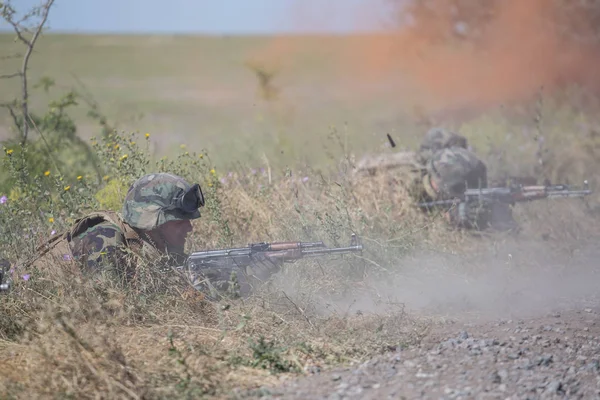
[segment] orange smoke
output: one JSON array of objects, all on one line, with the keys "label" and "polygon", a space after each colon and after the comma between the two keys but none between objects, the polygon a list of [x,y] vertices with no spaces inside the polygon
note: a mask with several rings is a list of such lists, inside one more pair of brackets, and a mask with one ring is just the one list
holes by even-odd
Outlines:
[{"label": "orange smoke", "polygon": [[600,88],[600,76],[597,72],[600,64],[597,48],[591,49],[567,39],[556,30],[556,24],[549,23],[559,17],[560,9],[553,9],[557,3],[546,0],[503,0],[493,3],[499,7],[493,17],[486,25],[477,43],[465,42],[433,44],[427,39],[438,32],[454,28],[450,20],[440,19],[438,14],[430,21],[421,19],[417,28],[407,28],[387,37],[382,36],[365,39],[359,48],[355,50],[353,64],[358,66],[358,75],[364,78],[388,78],[399,74],[405,77],[432,98],[430,106],[435,108],[496,105],[502,103],[529,99],[543,86],[545,91],[554,89],[565,83],[578,83],[596,88]]},{"label": "orange smoke", "polygon": [[[384,34],[363,35],[348,40],[347,51],[330,51],[340,59],[335,63],[342,76],[355,83],[367,82],[371,83],[408,82],[417,92],[407,94],[398,90],[398,96],[425,95],[428,103],[420,105],[430,109],[483,107],[530,99],[543,87],[545,93],[569,83],[578,83],[592,89],[600,89],[600,58],[597,45],[574,41],[559,31],[557,21],[564,23],[564,11],[559,2],[546,0],[486,0],[494,12],[475,41],[456,41],[437,43],[429,40],[437,34],[451,32],[454,26],[449,13],[432,15],[424,14],[419,17],[416,27],[399,28]],[[299,48],[299,42],[287,39],[276,39],[267,50],[272,59],[292,63],[294,58],[311,51],[307,48]],[[591,16],[580,13],[580,21],[575,21],[576,27],[593,26]],[[434,4],[447,7],[451,2],[444,0],[437,0]],[[293,10],[296,20],[303,15],[296,6]],[[360,13],[366,18],[373,18],[363,8]]]}]

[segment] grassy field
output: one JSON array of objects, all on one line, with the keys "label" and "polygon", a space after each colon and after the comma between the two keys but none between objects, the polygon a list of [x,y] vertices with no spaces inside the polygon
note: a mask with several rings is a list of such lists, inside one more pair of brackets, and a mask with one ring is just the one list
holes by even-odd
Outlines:
[{"label": "grassy field", "polygon": [[[250,391],[259,396],[261,387],[321,369],[364,362],[374,355],[418,343],[433,323],[443,323],[448,303],[468,312],[478,309],[477,302],[496,303],[494,296],[510,298],[512,288],[482,289],[472,277],[501,276],[510,281],[536,271],[544,277],[570,273],[568,258],[595,244],[600,236],[597,192],[586,203],[568,200],[545,201],[515,206],[515,216],[523,231],[513,234],[454,232],[439,219],[419,212],[407,200],[406,190],[390,181],[395,175],[378,174],[375,178],[322,173],[319,169],[352,168],[353,158],[369,152],[387,151],[385,133],[391,133],[400,147],[416,146],[428,126],[414,107],[425,104],[446,112],[446,123],[463,133],[488,167],[491,177],[510,173],[579,184],[587,178],[595,189],[600,183],[600,124],[596,99],[581,90],[565,90],[518,104],[463,108],[464,104],[448,102],[442,108],[408,79],[375,58],[363,58],[365,49],[381,43],[371,37],[215,38],[155,36],[70,36],[46,35],[31,60],[32,82],[45,74],[57,80],[52,96],[82,84],[120,131],[140,131],[133,146],[128,135],[104,138],[98,155],[110,179],[61,181],[54,171],[29,183],[19,181],[0,205],[0,254],[13,261],[29,255],[37,244],[87,210],[98,206],[119,210],[125,191],[134,179],[157,168],[146,156],[179,155],[167,169],[202,183],[208,200],[187,247],[194,250],[277,240],[323,240],[330,246],[345,245],[351,231],[360,234],[367,250],[359,257],[315,261],[305,260],[285,267],[271,282],[249,298],[209,302],[179,276],[147,264],[137,266],[135,279],[126,285],[110,279],[86,280],[54,263],[44,270],[14,270],[15,290],[0,300],[0,391],[8,398],[241,398]],[[261,97],[257,75],[245,65],[249,62],[280,70],[273,82],[280,95],[270,102]],[[81,105],[75,114],[81,136],[90,137],[101,132]],[[6,175],[22,173],[16,156],[1,154]],[[18,93],[17,82],[1,81],[0,102]],[[17,49],[8,36],[0,36],[0,56],[10,55]],[[38,111],[50,98],[37,91],[32,104]],[[12,72],[17,61],[2,61],[0,74]],[[185,153],[206,149],[212,160]],[[4,136],[8,134],[9,116],[1,114]],[[150,132],[150,154],[145,154],[145,133]],[[273,178],[258,168],[272,166]],[[548,267],[551,260],[568,260],[558,266]],[[292,175],[281,174],[287,165],[295,169]],[[377,55],[387,50],[384,39]],[[243,167],[229,174],[235,163]]]},{"label": "grassy field", "polygon": [[[335,128],[346,138],[350,150],[373,150],[385,141],[385,133],[403,132],[403,141],[422,133],[414,129],[410,118],[411,108],[417,102],[400,82],[374,77],[350,64],[352,51],[367,39],[360,37],[198,37],[174,36],[77,36],[47,35],[41,39],[31,62],[32,82],[45,75],[56,79],[57,86],[51,94],[58,96],[61,90],[85,88],[99,104],[100,108],[120,129],[151,132],[160,153],[169,154],[182,143],[191,148],[206,147],[220,165],[238,160],[260,162],[263,151],[272,163],[283,166],[293,160],[324,164],[324,153],[312,149],[333,146],[328,134]],[[278,89],[278,97],[269,103],[261,97],[259,81],[248,63],[277,71],[272,83]],[[83,105],[75,114],[81,135],[87,137],[97,133],[97,128],[85,114],[86,110]],[[18,81],[1,81],[0,101],[12,98],[19,90]],[[8,34],[0,37],[0,57],[21,51]],[[17,59],[2,63],[1,72],[10,72],[19,65]],[[33,100],[35,110],[47,104],[48,97],[42,94]],[[4,110],[0,117],[5,136],[10,121]],[[339,147],[331,149],[339,156]]]}]

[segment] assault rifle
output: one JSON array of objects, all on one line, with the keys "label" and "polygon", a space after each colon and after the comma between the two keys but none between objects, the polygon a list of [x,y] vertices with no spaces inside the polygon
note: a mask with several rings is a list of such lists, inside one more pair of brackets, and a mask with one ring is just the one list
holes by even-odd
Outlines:
[{"label": "assault rifle", "polygon": [[235,267],[242,268],[254,264],[256,260],[265,256],[274,261],[289,262],[297,260],[302,258],[358,252],[362,253],[363,247],[355,234],[352,234],[351,241],[348,247],[330,248],[326,247],[322,241],[316,242],[280,242],[268,243],[264,242],[251,244],[245,247],[200,251],[191,253],[188,257],[183,268],[193,270],[197,268],[224,267]]},{"label": "assault rifle", "polygon": [[508,187],[502,187],[471,189],[467,189],[462,196],[454,199],[450,199],[419,203],[418,206],[422,208],[427,208],[441,206],[450,206],[462,203],[490,203],[499,202],[513,205],[518,202],[524,202],[547,198],[560,198],[581,197],[592,194],[592,190],[589,189],[588,181],[586,180],[582,189],[572,189],[567,185],[563,184],[543,186],[544,185],[533,185],[529,186],[517,185],[512,185]]}]

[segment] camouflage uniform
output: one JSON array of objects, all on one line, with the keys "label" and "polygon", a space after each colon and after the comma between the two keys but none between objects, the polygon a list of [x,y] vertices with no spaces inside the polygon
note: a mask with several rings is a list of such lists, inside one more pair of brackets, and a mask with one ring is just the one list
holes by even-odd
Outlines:
[{"label": "camouflage uniform", "polygon": [[418,171],[413,170],[413,175],[409,189],[409,193],[415,202],[432,201],[456,196],[462,194],[466,186],[471,187],[487,187],[487,172],[485,164],[467,149],[467,141],[464,137],[450,131],[440,128],[432,128],[427,132],[421,145],[415,156],[421,166]]},{"label": "camouflage uniform", "polygon": [[424,164],[437,152],[441,150],[455,147],[467,149],[467,142],[466,138],[455,133],[439,127],[435,127],[430,129],[426,134],[420,146],[418,154]]},{"label": "camouflage uniform", "polygon": [[426,174],[423,179],[425,192],[433,199],[450,198],[460,196],[468,188],[483,188],[487,187],[487,169],[484,163],[480,160],[471,152],[466,149],[459,147],[451,147],[449,148],[444,148],[432,154],[426,165]]},{"label": "camouflage uniform", "polygon": [[[414,202],[418,203],[449,199],[462,195],[466,188],[487,188],[487,167],[476,155],[469,150],[466,138],[451,131],[437,127],[429,130],[426,134],[417,152],[407,152],[388,154],[363,159],[358,166],[358,171],[367,171],[372,174],[378,169],[384,169],[400,167],[404,174],[395,174],[396,182],[406,187],[409,195]],[[511,220],[511,213],[508,205],[498,204],[488,208],[473,207],[461,206],[450,210],[447,214],[448,220],[453,226],[481,229],[493,222],[499,220]]]},{"label": "camouflage uniform", "polygon": [[[135,272],[137,256],[146,259],[164,261],[173,266],[184,267],[184,260],[188,257],[183,252],[166,254],[156,249],[147,233],[170,221],[198,219],[200,215],[199,208],[204,206],[204,198],[199,185],[191,186],[180,177],[165,173],[147,174],[139,179],[129,189],[121,213],[109,211],[94,212],[80,219],[66,232],[55,236],[37,249],[36,255],[33,259],[18,263],[16,268],[22,273],[35,269],[42,270],[52,270],[54,274],[77,274],[83,272],[95,273],[110,270],[117,272],[120,278],[128,278]],[[244,268],[232,265],[207,265],[199,266],[192,271],[185,271],[193,286],[210,297],[209,287],[215,288],[220,292],[232,292],[237,295],[247,295],[250,291],[251,287],[267,279],[279,270],[282,264],[264,255],[253,257],[254,265]]]},{"label": "camouflage uniform", "polygon": [[[109,269],[116,272],[122,277],[130,277],[134,271],[137,257],[155,260],[164,258],[164,253],[155,248],[146,232],[172,220],[195,219],[200,217],[199,207],[205,205],[199,185],[191,186],[180,177],[171,174],[161,173],[146,175],[134,183],[128,191],[121,213],[110,211],[93,212],[77,220],[69,230],[55,236],[42,245],[38,247],[34,258],[18,263],[15,269],[26,272],[32,268],[42,270],[51,269],[57,273],[96,273]],[[181,261],[170,255],[165,258],[168,262]]]},{"label": "camouflage uniform", "polygon": [[[412,191],[418,195],[417,201],[431,201],[455,198],[461,196],[467,188],[471,189],[484,188],[488,187],[487,168],[483,162],[467,149],[467,142],[466,138],[444,129],[434,128],[428,131],[420,148],[421,158],[426,167],[422,179],[422,191]],[[499,230],[507,230],[515,228],[516,224],[512,217],[512,211],[509,205],[499,203],[483,205],[462,203],[448,211],[447,215],[449,223],[454,226],[472,229],[483,229],[489,227]]]},{"label": "camouflage uniform", "polygon": [[[120,215],[112,218],[85,218],[85,227],[72,236],[69,244],[74,259],[79,262],[89,270],[96,271],[103,265],[119,266],[124,269],[128,264],[127,260],[129,256],[126,248],[132,249],[137,256],[154,257],[160,256],[159,252],[154,248],[145,232],[154,229],[171,220],[192,220],[200,217],[200,212],[194,206],[188,213],[172,205],[174,199],[189,191],[191,187],[184,179],[175,175],[164,173],[159,174],[149,174],[136,181],[129,189]],[[182,254],[172,254],[171,260],[181,259]]]}]

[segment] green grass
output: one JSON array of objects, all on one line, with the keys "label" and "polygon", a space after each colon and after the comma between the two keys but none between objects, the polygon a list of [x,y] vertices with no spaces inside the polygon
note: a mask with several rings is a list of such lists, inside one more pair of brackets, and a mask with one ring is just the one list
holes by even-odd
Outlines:
[{"label": "green grass", "polygon": [[[361,37],[224,37],[47,35],[41,38],[31,61],[32,83],[44,75],[54,78],[58,89],[80,88],[76,78],[82,82],[106,114],[122,129],[151,132],[161,154],[169,154],[182,143],[194,148],[206,147],[220,166],[236,160],[258,162],[264,151],[272,164],[283,167],[293,158],[323,166],[327,161],[323,152],[313,152],[314,148],[333,144],[327,139],[332,125],[346,133],[350,149],[374,149],[384,141],[386,132],[397,132],[404,124],[405,142],[417,131],[405,132],[412,127],[410,120],[404,117],[402,109],[412,101],[398,86],[354,76],[353,70],[345,62],[347,55]],[[280,90],[280,98],[270,106],[258,96],[258,81],[254,73],[245,64],[250,60],[279,71],[273,82]],[[82,136],[89,137],[99,131],[85,113],[85,107],[81,107],[75,115]],[[9,35],[0,35],[0,57],[22,50]],[[9,99],[19,92],[18,81],[1,81],[0,101]],[[0,114],[0,132],[6,135],[10,121],[6,112]],[[3,61],[0,73],[12,72],[20,60]],[[44,95],[34,97],[33,106],[36,110],[48,102]]]}]

